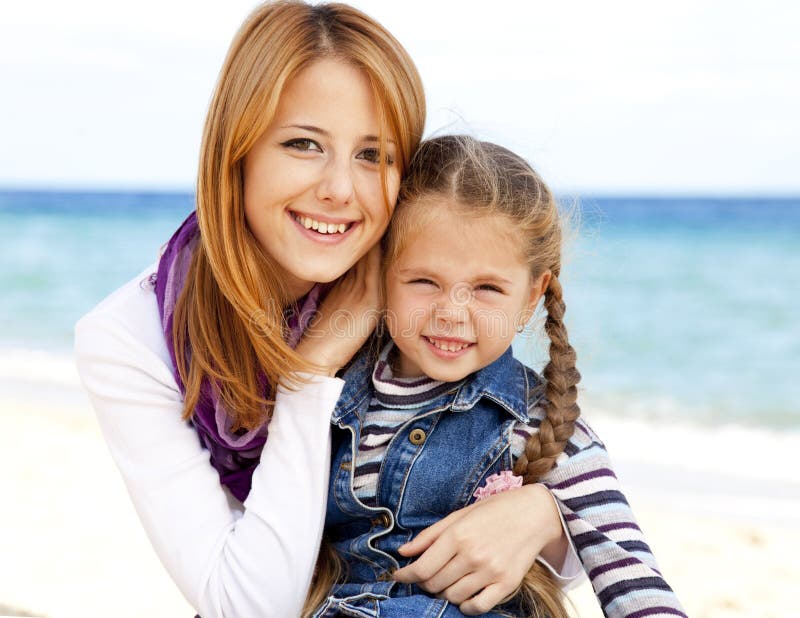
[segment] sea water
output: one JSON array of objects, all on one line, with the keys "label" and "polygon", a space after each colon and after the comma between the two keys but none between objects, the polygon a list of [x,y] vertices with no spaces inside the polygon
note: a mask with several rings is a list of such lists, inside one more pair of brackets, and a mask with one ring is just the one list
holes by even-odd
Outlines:
[{"label": "sea water", "polygon": [[[566,322],[582,376],[580,399],[614,417],[673,420],[697,425],[732,424],[777,429],[800,429],[800,199],[623,198],[582,196],[576,201],[581,216],[577,231],[567,242],[561,278],[567,307]],[[69,366],[74,322],[105,296],[155,262],[160,248],[193,208],[193,195],[180,193],[4,192],[0,199],[0,383],[43,380],[58,384],[61,368]],[[542,338],[527,336],[516,341],[515,353],[539,369],[548,356]]]}]

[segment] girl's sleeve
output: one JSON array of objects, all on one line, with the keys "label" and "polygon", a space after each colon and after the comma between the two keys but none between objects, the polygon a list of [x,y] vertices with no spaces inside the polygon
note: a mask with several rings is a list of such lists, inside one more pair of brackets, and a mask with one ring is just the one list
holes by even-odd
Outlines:
[{"label": "girl's sleeve", "polygon": [[181,418],[182,398],[169,367],[153,299],[143,301],[133,289],[82,318],[76,326],[76,362],[109,449],[121,473],[140,520],[158,556],[185,597],[203,618],[261,616],[299,616],[313,572],[324,522],[330,457],[330,416],[344,384],[340,379],[318,377],[298,391],[279,390],[267,442],[253,477],[251,492],[243,506],[223,488],[194,430]]},{"label": "girl's sleeve", "polygon": [[659,571],[656,561],[620,487],[604,445],[585,422],[577,421],[575,432],[555,468],[544,477],[544,484],[552,491],[566,522],[570,536],[592,585],[605,617],[620,618],[631,616],[665,617],[686,616],[676,596]]}]

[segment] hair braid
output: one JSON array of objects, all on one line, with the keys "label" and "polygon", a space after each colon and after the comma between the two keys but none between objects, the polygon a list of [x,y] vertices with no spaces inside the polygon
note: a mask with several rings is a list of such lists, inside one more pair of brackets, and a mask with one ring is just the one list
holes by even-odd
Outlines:
[{"label": "hair braid", "polygon": [[[465,136],[442,136],[425,141],[415,155],[401,187],[400,199],[383,242],[385,268],[393,264],[417,231],[423,229],[435,212],[427,198],[443,198],[464,214],[507,217],[519,234],[518,246],[534,280],[549,271],[551,278],[543,301],[547,314],[545,330],[550,341],[550,360],[543,372],[547,414],[538,431],[529,438],[524,451],[515,462],[514,472],[522,477],[525,484],[536,482],[552,468],[572,434],[579,411],[576,401],[580,376],[575,367],[575,352],[569,343],[563,320],[565,309],[559,280],[562,236],[561,220],[553,194],[535,171],[521,157],[502,147]],[[568,618],[563,595],[546,569],[536,561],[526,575],[512,599],[519,609],[514,614],[531,617]]]},{"label": "hair braid", "polygon": [[554,272],[546,292],[544,304],[547,311],[545,330],[550,340],[549,355],[550,359],[543,372],[546,388],[546,416],[541,422],[539,431],[528,438],[525,449],[516,462],[515,472],[522,476],[525,484],[536,482],[553,467],[557,458],[563,451],[567,442],[574,432],[574,424],[580,413],[577,401],[577,386],[581,377],[576,367],[576,354],[574,348],[569,344],[567,331],[563,321],[566,306],[563,300],[561,283]]}]

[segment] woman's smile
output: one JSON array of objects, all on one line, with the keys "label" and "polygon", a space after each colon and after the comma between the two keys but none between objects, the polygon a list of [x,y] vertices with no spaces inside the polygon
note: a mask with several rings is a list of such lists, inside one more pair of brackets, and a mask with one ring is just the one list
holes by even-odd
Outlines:
[{"label": "woman's smile", "polygon": [[[342,275],[376,243],[386,228],[399,186],[399,171],[394,162],[394,138],[390,135],[389,152],[380,153],[381,122],[369,81],[362,71],[341,61],[324,59],[313,63],[298,73],[288,84],[281,97],[273,120],[244,158],[245,214],[248,225],[263,250],[279,267],[293,296],[300,297],[316,283],[333,281]],[[386,171],[387,190],[384,195],[381,173],[383,159]]]}]

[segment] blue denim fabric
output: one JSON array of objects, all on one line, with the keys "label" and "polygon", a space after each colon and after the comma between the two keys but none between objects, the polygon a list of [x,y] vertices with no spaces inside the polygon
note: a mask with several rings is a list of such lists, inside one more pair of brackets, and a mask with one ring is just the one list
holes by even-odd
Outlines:
[{"label": "blue denim fabric", "polygon": [[[454,617],[464,615],[447,602],[429,596],[416,586],[393,582],[391,577],[394,570],[411,562],[397,553],[397,549],[421,531],[452,512],[469,504],[475,491],[489,475],[512,467],[510,445],[513,423],[529,421],[528,411],[541,395],[540,380],[534,372],[514,359],[510,348],[499,359],[438,398],[400,428],[388,445],[379,476],[377,489],[378,507],[367,506],[357,499],[352,489],[352,471],[365,415],[372,395],[372,359],[365,353],[358,357],[344,375],[346,385],[331,419],[334,426],[331,471],[326,521],[326,536],[350,569],[346,583],[335,586],[328,601],[318,608],[315,617],[346,616],[394,618],[408,616]],[[484,616],[515,616],[513,608],[504,606]],[[420,444],[420,429],[425,435]]]}]

